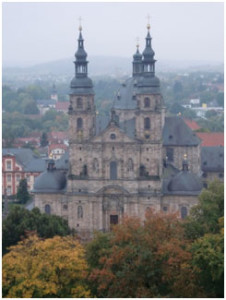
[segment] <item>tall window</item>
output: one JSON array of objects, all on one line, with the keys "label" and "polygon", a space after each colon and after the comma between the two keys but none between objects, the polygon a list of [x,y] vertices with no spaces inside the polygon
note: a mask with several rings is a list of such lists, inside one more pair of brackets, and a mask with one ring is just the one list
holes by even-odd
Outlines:
[{"label": "tall window", "polygon": [[113,162],[110,163],[110,179],[112,180],[116,180],[117,178],[117,163],[113,161]]},{"label": "tall window", "polygon": [[11,195],[12,194],[12,190],[11,186],[8,186],[7,189],[6,193],[8,194],[6,195]]},{"label": "tall window", "polygon": [[149,130],[150,128],[150,119],[151,118],[147,117],[145,118],[144,119],[144,129]]},{"label": "tall window", "polygon": [[82,130],[83,126],[83,119],[82,118],[78,118],[77,121],[77,130]]},{"label": "tall window", "polygon": [[82,98],[77,98],[77,108],[83,108],[83,105]]},{"label": "tall window", "polygon": [[184,219],[186,218],[188,213],[187,212],[187,208],[185,207],[181,207],[181,218]]},{"label": "tall window", "polygon": [[146,108],[150,107],[150,99],[149,98],[145,98],[144,101],[144,107]]},{"label": "tall window", "polygon": [[166,155],[169,162],[173,162],[174,160],[174,149],[172,148],[167,148],[166,151]]},{"label": "tall window", "polygon": [[51,214],[51,208],[49,204],[48,204],[46,205],[45,206],[45,213],[49,215]]},{"label": "tall window", "polygon": [[9,161],[7,161],[6,166],[7,170],[11,170],[12,168],[11,160]]}]

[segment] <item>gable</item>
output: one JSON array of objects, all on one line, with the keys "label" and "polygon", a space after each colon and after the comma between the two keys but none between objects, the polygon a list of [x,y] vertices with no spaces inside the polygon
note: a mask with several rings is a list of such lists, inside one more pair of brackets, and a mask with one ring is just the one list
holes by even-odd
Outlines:
[{"label": "gable", "polygon": [[97,136],[95,136],[92,140],[92,142],[97,142],[122,143],[134,143],[134,139],[131,138],[122,131],[118,126],[114,124],[110,124],[110,126],[109,126]]}]

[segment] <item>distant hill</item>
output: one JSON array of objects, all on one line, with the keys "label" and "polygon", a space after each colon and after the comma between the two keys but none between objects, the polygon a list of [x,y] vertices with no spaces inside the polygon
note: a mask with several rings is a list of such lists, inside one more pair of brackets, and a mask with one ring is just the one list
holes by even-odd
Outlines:
[{"label": "distant hill", "polygon": [[[59,60],[40,64],[29,67],[24,68],[20,67],[21,68],[4,67],[3,63],[3,72],[2,70],[3,79],[22,74],[25,75],[46,75],[51,74],[57,76],[67,76],[71,77],[74,73],[73,58],[68,58]],[[112,76],[126,76],[131,75],[132,71],[132,58],[117,57],[97,56],[88,57],[89,63],[89,72],[90,76],[101,76],[105,75]],[[181,71],[185,72],[194,71],[215,71],[223,72],[224,68],[223,64],[210,63],[194,61],[161,61],[157,63],[156,68],[156,72],[172,72]]]}]

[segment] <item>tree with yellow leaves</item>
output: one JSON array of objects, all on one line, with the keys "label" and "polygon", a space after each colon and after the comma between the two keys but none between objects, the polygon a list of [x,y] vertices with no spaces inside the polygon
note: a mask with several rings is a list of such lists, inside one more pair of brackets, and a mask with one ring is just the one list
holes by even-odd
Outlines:
[{"label": "tree with yellow leaves", "polygon": [[84,256],[84,250],[80,243],[70,236],[64,237],[57,236],[53,238],[44,240],[39,238],[34,234],[16,245],[10,248],[10,252],[3,257],[2,266],[3,297],[12,298],[43,298],[47,297],[68,298],[73,298],[90,297],[90,292],[86,285],[87,265]]}]

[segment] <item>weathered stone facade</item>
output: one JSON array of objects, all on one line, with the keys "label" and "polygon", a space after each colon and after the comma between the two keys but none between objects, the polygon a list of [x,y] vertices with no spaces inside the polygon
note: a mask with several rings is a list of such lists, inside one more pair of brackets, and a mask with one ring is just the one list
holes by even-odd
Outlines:
[{"label": "weathered stone facade", "polygon": [[[155,75],[155,65],[154,52],[151,46],[151,37],[148,29],[146,40],[146,47],[142,55],[138,51],[134,56],[133,77],[124,84],[118,94],[107,126],[96,132],[96,115],[92,82],[87,75],[87,62],[81,32],[78,41],[78,50],[75,55],[75,76],[71,82],[69,114],[69,168],[66,177],[66,181],[54,167],[52,161],[49,168],[37,182],[34,190],[35,194],[35,206],[39,207],[41,211],[62,216],[68,220],[70,227],[75,228],[80,234],[85,236],[91,234],[94,230],[109,231],[112,224],[120,223],[124,216],[138,216],[144,220],[146,211],[151,208],[157,211],[179,212],[182,217],[186,216],[191,206],[195,204],[201,187],[191,180],[192,176],[188,170],[187,160],[183,164],[183,171],[177,175],[180,182],[180,176],[190,181],[192,185],[191,190],[189,183],[184,187],[184,179],[175,191],[175,184],[171,187],[170,182],[164,185],[163,179],[164,159],[167,155],[166,147],[174,147],[174,158],[173,163],[177,169],[181,169],[184,155],[187,154],[190,170],[198,175],[200,171],[200,152],[199,143],[182,142],[163,143],[163,137],[172,135],[165,124],[165,109],[161,93],[159,80]],[[47,181],[51,182],[49,188],[44,190],[43,186]]]}]

